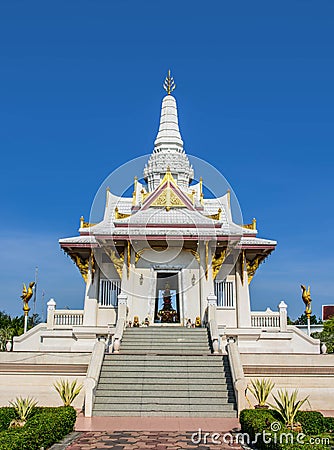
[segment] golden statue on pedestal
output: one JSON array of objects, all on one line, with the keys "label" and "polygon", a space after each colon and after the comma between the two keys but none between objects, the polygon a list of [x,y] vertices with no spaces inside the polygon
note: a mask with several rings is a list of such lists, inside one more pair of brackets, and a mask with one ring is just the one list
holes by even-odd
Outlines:
[{"label": "golden statue on pedestal", "polygon": [[23,284],[23,288],[21,297],[24,303],[23,308],[24,313],[26,314],[28,313],[30,309],[28,303],[31,298],[32,298],[33,294],[33,288],[35,284],[35,282],[30,282],[29,285],[28,289],[24,283]]},{"label": "golden statue on pedestal", "polygon": [[304,285],[301,285],[302,293],[302,299],[305,305],[305,312],[307,319],[311,319],[310,318],[312,312],[311,303],[312,301],[310,291],[310,287],[309,285],[307,290]]}]

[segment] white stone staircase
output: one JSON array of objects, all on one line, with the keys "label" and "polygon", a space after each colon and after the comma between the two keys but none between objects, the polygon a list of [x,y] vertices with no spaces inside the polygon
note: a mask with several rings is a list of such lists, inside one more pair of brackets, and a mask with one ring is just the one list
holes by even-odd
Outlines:
[{"label": "white stone staircase", "polygon": [[212,355],[209,348],[207,330],[203,328],[189,329],[181,327],[166,326],[166,327],[130,328],[125,330],[121,347],[120,354],[106,354],[103,363],[95,397],[93,416],[162,416],[185,417],[237,417],[235,400],[228,361],[227,357]]}]

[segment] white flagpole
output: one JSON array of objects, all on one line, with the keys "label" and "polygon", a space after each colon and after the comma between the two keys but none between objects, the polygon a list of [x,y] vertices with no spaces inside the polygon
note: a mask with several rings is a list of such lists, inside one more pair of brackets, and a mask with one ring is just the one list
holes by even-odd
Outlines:
[{"label": "white flagpole", "polygon": [[33,313],[32,322],[32,326],[34,326],[34,322],[36,311],[37,292],[37,288],[38,272],[38,268],[36,265],[35,272],[35,281],[34,290],[33,307]]}]

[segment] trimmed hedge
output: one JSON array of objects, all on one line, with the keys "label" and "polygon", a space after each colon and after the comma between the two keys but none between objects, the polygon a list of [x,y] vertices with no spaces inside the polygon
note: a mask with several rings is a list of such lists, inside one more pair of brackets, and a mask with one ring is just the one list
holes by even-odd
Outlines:
[{"label": "trimmed hedge", "polygon": [[334,417],[324,417],[324,424],[326,432],[333,433],[334,433]]},{"label": "trimmed hedge", "polygon": [[[332,448],[323,444],[309,443],[311,435],[319,435],[334,424],[334,420],[326,422],[321,413],[310,411],[300,411],[296,419],[299,420],[303,427],[304,439],[304,444],[299,444],[297,439],[298,433],[293,432],[286,427],[278,413],[274,410],[249,409],[241,411],[239,419],[241,425],[242,433],[247,433],[253,442],[257,436],[256,445],[256,449],[267,450],[324,450]],[[272,422],[278,422],[279,431],[275,433],[271,428]],[[293,444],[290,440],[286,441],[286,435],[293,436]],[[263,432],[266,431],[266,443],[263,439]],[[269,435],[272,441],[267,443]],[[321,437],[325,437],[322,433]]]},{"label": "trimmed hedge", "polygon": [[[76,412],[73,407],[57,407],[53,408],[35,407],[31,416],[27,421],[23,428],[19,428],[7,429],[5,432],[3,427],[0,436],[1,450],[38,450],[42,447],[48,448],[61,439],[73,430],[76,418]],[[10,418],[9,424],[13,417],[10,417],[11,413],[8,411],[13,408],[0,408],[0,419],[0,423],[6,424]],[[1,417],[4,417],[3,421]]]},{"label": "trimmed hedge", "polygon": [[0,432],[8,429],[9,426],[11,422],[16,416],[14,409],[11,407],[1,407],[0,410]]},{"label": "trimmed hedge", "polygon": [[323,415],[319,412],[315,411],[299,411],[296,415],[296,422],[300,422],[302,426],[303,432],[307,435],[317,435],[325,432],[326,430],[324,419]]}]

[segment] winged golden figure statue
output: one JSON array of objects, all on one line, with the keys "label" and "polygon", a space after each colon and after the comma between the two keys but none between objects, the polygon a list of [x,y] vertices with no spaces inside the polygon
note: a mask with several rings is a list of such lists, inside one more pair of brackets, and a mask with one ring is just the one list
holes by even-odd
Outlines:
[{"label": "winged golden figure statue", "polygon": [[302,293],[302,299],[305,305],[305,313],[308,319],[309,317],[310,319],[311,311],[312,313],[311,302],[312,302],[310,290],[310,286],[309,285],[307,290],[304,285],[301,285]]},{"label": "winged golden figure statue", "polygon": [[33,288],[35,284],[35,282],[30,282],[29,285],[28,289],[24,283],[23,284],[23,288],[21,297],[24,303],[23,309],[25,312],[30,310],[28,309],[30,309],[28,305],[29,300],[32,298],[33,294]]}]

